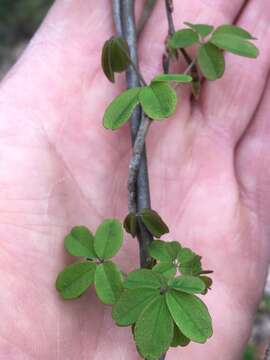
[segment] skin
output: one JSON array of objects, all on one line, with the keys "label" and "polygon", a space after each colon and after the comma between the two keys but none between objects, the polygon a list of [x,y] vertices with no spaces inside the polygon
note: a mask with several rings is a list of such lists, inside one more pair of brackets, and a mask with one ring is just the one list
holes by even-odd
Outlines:
[{"label": "skin", "polygon": [[[0,90],[0,183],[0,231],[1,235],[0,270],[1,295],[0,350],[1,358],[12,360],[68,360],[139,359],[130,333],[127,329],[115,327],[110,315],[110,308],[100,304],[92,289],[77,301],[64,302],[53,287],[57,273],[74,260],[64,252],[63,238],[73,225],[84,224],[94,231],[103,218],[114,217],[122,219],[127,212],[127,198],[126,183],[130,150],[129,130],[127,125],[115,133],[102,128],[102,118],[105,107],[124,87],[124,75],[118,75],[116,85],[111,85],[103,75],[100,66],[100,54],[103,42],[113,33],[110,1],[58,0],[24,54],[2,82]],[[187,87],[178,90],[182,100],[175,115],[169,120],[151,125],[147,143],[153,208],[158,210],[169,225],[172,232],[168,239],[177,239],[203,256],[204,268],[214,269],[214,288],[205,298],[213,318],[214,335],[206,345],[192,344],[189,348],[169,350],[167,360],[183,359],[240,360],[242,349],[249,335],[254,313],[263,289],[269,261],[270,209],[269,171],[270,161],[269,141],[270,135],[270,85],[268,78],[270,63],[270,4],[268,0],[233,1],[221,0],[176,0],[174,18],[178,29],[184,20],[217,24],[234,22],[248,29],[257,37],[261,54],[257,61],[226,54],[227,68],[224,78],[216,82],[204,83],[200,100],[191,109]],[[161,0],[147,25],[139,44],[142,72],[147,80],[161,72],[161,59],[167,27],[163,4]],[[136,242],[128,237],[118,258],[123,270],[128,271],[138,266]],[[177,71],[185,69],[182,59]]]}]

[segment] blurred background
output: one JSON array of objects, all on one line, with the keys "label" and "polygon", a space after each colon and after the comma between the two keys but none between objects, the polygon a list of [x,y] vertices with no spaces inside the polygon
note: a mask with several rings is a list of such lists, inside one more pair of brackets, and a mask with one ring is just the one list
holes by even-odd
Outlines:
[{"label": "blurred background", "polygon": [[[0,0],[0,79],[1,79],[23,51],[29,40],[38,27],[54,0]],[[266,347],[270,341],[270,276],[266,286],[264,296],[259,307],[254,324],[253,329],[249,343],[246,348],[241,360],[262,360]]]},{"label": "blurred background", "polygon": [[15,62],[17,58],[24,48],[34,32],[37,28],[53,2],[53,0],[0,0],[0,74],[0,78],[2,78],[11,65]]}]

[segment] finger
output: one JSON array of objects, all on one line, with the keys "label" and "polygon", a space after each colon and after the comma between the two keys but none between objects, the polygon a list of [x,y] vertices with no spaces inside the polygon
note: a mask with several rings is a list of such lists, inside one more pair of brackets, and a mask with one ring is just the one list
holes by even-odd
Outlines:
[{"label": "finger", "polygon": [[247,127],[257,106],[263,91],[270,66],[270,59],[269,55],[270,47],[270,43],[269,39],[270,33],[270,2],[262,0],[251,0],[243,11],[237,24],[238,25],[248,30],[259,39],[256,43],[260,50],[260,54],[257,60],[239,57],[231,54],[226,54],[226,71],[224,76],[221,80],[211,83],[206,83],[202,92],[203,96],[202,101],[202,110],[205,117],[207,126],[219,136],[223,137],[234,146]]},{"label": "finger", "polygon": [[270,251],[269,247],[270,223],[270,190],[269,186],[270,172],[270,153],[269,149],[270,129],[269,114],[270,116],[270,76],[268,82],[263,99],[251,125],[237,149],[236,156],[236,173],[241,189],[241,196],[246,205],[251,209],[253,214],[255,214],[259,217],[260,231],[264,245],[261,249],[265,254],[269,260]]},{"label": "finger", "polygon": [[[100,64],[100,56],[103,43],[107,38],[113,34],[113,28],[111,6],[108,0],[100,0],[97,6],[95,1],[73,0],[69,1],[59,0],[55,3],[41,27],[32,40],[22,57],[6,78],[2,87],[2,95],[7,91],[5,100],[15,104],[22,103],[26,106],[34,107],[43,113],[47,114],[47,120],[45,124],[49,133],[57,128],[64,112],[68,114],[72,108],[82,108],[81,103],[83,98],[87,104],[87,118],[91,116],[91,109],[96,108],[100,102],[104,109],[108,101],[106,97],[110,97],[110,91],[114,94],[117,90],[109,84],[102,72]],[[106,95],[102,97],[102,89],[106,87]],[[18,89],[12,93],[12,89]],[[90,88],[96,89],[91,91]]]},{"label": "finger", "polygon": [[[91,204],[91,210],[98,220],[101,215],[105,216],[114,206],[108,207],[108,198],[114,205],[117,198],[116,209],[121,208],[124,212],[125,207],[121,207],[121,201],[126,201],[126,191],[117,191],[125,188],[125,177],[118,175],[113,182],[106,177],[108,172],[126,173],[130,144],[129,137],[117,132],[113,134],[102,127],[102,119],[105,109],[109,102],[119,91],[119,87],[109,83],[102,72],[100,64],[101,51],[104,41],[114,33],[110,0],[101,0],[98,4],[92,0],[57,0],[44,22],[22,57],[3,82],[0,94],[0,109],[5,125],[18,134],[29,150],[18,148],[23,170],[30,162],[32,169],[45,168],[43,152],[50,148],[51,155],[47,159],[54,164],[54,157],[58,158],[56,168],[64,166],[63,184],[59,180],[59,174],[56,180],[48,175],[48,192],[53,199],[60,188],[67,186],[67,193],[74,194],[79,193],[85,204]],[[18,165],[13,161],[15,148],[12,153],[7,149],[7,157],[14,166],[10,174],[18,172]],[[32,151],[31,145],[38,142],[40,137],[46,149]],[[32,188],[30,198],[35,198],[37,186]],[[42,178],[43,170],[41,169],[38,181]],[[91,160],[95,153],[95,165]],[[71,180],[73,189],[68,188]],[[91,163],[91,170],[85,168]],[[25,184],[26,180],[19,183]],[[21,171],[25,177],[25,171]]]}]

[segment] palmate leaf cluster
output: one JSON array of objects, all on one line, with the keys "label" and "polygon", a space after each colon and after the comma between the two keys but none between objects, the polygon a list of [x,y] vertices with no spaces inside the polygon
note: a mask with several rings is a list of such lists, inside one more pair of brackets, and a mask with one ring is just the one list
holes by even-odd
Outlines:
[{"label": "palmate leaf cluster", "polygon": [[212,336],[212,321],[206,306],[195,294],[206,294],[212,283],[211,278],[201,275],[205,272],[201,268],[201,258],[189,249],[183,247],[177,242],[166,242],[159,240],[155,240],[150,247],[150,255],[159,262],[153,269],[142,269],[129,273],[123,285],[124,289],[113,309],[112,315],[118,326],[133,326],[133,332],[138,351],[144,357],[150,360],[158,359],[171,346],[186,346],[192,341],[200,343],[206,342],[208,338]]},{"label": "palmate leaf cluster", "polygon": [[84,258],[82,260],[66,267],[58,276],[56,282],[56,287],[64,299],[72,299],[81,296],[94,282],[97,294],[101,301],[106,304],[114,304],[122,291],[123,276],[117,265],[109,260],[116,255],[122,245],[123,239],[123,231],[122,226],[116,219],[107,219],[99,226],[94,237],[89,229],[83,226],[74,227],[71,231],[65,238],[65,248],[71,255]]},{"label": "palmate leaf cluster", "polygon": [[237,26],[225,24],[214,29],[214,27],[206,24],[193,24],[186,22],[188,28],[179,30],[168,40],[168,47],[172,49],[179,49],[188,47],[197,44],[199,44],[196,57],[201,70],[206,79],[211,80],[215,80],[221,78],[225,71],[225,59],[223,50],[224,50],[243,57],[255,58],[259,55],[259,51],[251,41],[256,39],[248,32]]},{"label": "palmate leaf cluster", "polygon": [[[63,298],[67,300],[79,297],[90,287],[94,284],[97,296],[104,304],[113,305],[112,316],[118,326],[130,326],[132,330],[137,349],[141,356],[150,360],[156,360],[171,347],[188,345],[191,341],[203,343],[212,335],[212,321],[206,306],[197,296],[198,294],[205,295],[211,286],[212,280],[204,274],[209,272],[202,271],[201,257],[190,250],[181,246],[177,241],[166,242],[161,240],[154,240],[149,247],[149,253],[155,263],[152,269],[139,269],[127,274],[123,274],[116,264],[111,260],[118,252],[123,242],[123,226],[117,219],[106,219],[97,229],[94,236],[88,228],[81,226],[74,227],[64,240],[66,250],[73,256],[83,258],[67,267],[57,276],[56,287]],[[140,221],[154,237],[159,237],[169,232],[169,228],[159,214],[151,209],[144,209],[137,215],[132,213],[128,215],[124,221],[124,228],[131,234],[137,234]]]},{"label": "palmate leaf cluster", "polygon": [[[207,308],[201,299],[212,287],[211,271],[203,270],[201,257],[190,249],[182,246],[178,241],[162,241],[161,237],[169,232],[169,228],[159,214],[152,209],[144,209],[138,213],[129,213],[124,220],[123,225],[116,219],[108,219],[102,222],[94,236],[89,229],[83,226],[75,226],[65,238],[65,248],[73,256],[80,257],[79,261],[66,267],[57,277],[56,288],[64,299],[72,299],[80,296],[94,284],[97,296],[104,304],[112,305],[112,317],[118,326],[130,326],[139,354],[148,360],[156,360],[171,347],[186,346],[191,342],[204,343],[212,336],[212,322]],[[175,112],[178,100],[175,88],[180,84],[189,84],[199,90],[200,84],[200,75],[196,79],[192,67],[199,67],[206,80],[215,80],[221,78],[225,70],[224,50],[243,57],[256,58],[259,52],[253,43],[254,37],[244,29],[231,25],[223,25],[216,28],[206,24],[193,24],[186,22],[186,28],[176,31],[167,41],[168,55],[176,58],[180,49],[196,45],[196,56],[184,74],[163,74],[155,76],[149,84],[146,83],[139,71],[131,61],[128,45],[122,37],[113,37],[105,43],[102,53],[102,65],[104,73],[111,82],[115,82],[115,74],[124,71],[131,65],[136,70],[142,86],[125,91],[114,99],[105,111],[103,122],[105,128],[115,130],[127,123],[135,108],[140,105],[145,115],[151,120],[161,120],[169,117]],[[147,266],[152,268],[135,270],[125,275],[111,259],[117,254],[123,244],[123,227],[133,238],[140,234],[142,226],[153,236],[154,240],[148,248],[150,261]]]}]

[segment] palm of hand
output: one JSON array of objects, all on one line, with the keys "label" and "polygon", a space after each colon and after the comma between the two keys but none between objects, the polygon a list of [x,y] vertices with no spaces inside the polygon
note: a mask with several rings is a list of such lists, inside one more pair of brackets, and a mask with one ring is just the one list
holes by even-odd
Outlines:
[{"label": "palm of hand", "polygon": [[[87,225],[94,231],[99,222],[106,217],[124,218],[127,204],[126,182],[130,148],[128,128],[112,133],[102,128],[101,121],[105,106],[120,89],[109,85],[100,70],[99,60],[102,43],[112,33],[109,7],[106,0],[102,0],[94,12],[94,5],[81,1],[59,1],[25,55],[2,84],[0,98],[2,119],[0,144],[2,164],[0,175],[2,185],[1,208],[1,272],[2,294],[1,299],[2,321],[0,336],[0,352],[3,358],[14,359],[134,359],[138,358],[129,331],[113,326],[109,309],[101,306],[91,290],[78,301],[62,302],[53,286],[56,275],[71,259],[63,252],[63,237],[72,226],[79,223]],[[171,228],[170,239],[176,239],[203,255],[205,267],[215,270],[213,292],[206,297],[214,322],[214,337],[203,347],[204,359],[239,359],[241,348],[247,337],[253,311],[262,289],[269,257],[267,213],[270,203],[269,191],[265,188],[270,157],[265,150],[270,129],[266,122],[270,109],[266,102],[270,95],[267,87],[255,117],[254,112],[262,95],[270,64],[266,54],[270,44],[259,44],[262,54],[256,65],[252,61],[228,58],[228,68],[225,78],[214,84],[205,84],[201,102],[191,111],[186,93],[173,120],[153,125],[148,138],[150,176],[154,209],[158,209]],[[144,70],[155,74],[149,64],[150,59],[160,59],[166,27],[162,4],[159,5],[151,20],[141,47]],[[269,30],[266,1],[252,2],[243,12],[239,22],[259,36]],[[194,0],[199,20],[217,24],[232,21],[243,2],[239,0],[230,5],[220,1],[216,12]],[[119,258],[124,269],[129,270],[137,266],[136,244],[128,238]],[[187,349],[171,350],[166,358],[175,359],[180,353],[183,359],[200,358],[201,345],[194,344]],[[188,0],[174,10],[180,22],[194,18]],[[149,52],[149,35],[160,40],[161,46]],[[245,91],[251,81],[247,76],[255,65],[256,74],[250,94]],[[252,10],[265,26],[256,27],[250,16]],[[162,22],[163,33],[153,29],[153,24]],[[88,43],[94,30],[100,35]]]}]

